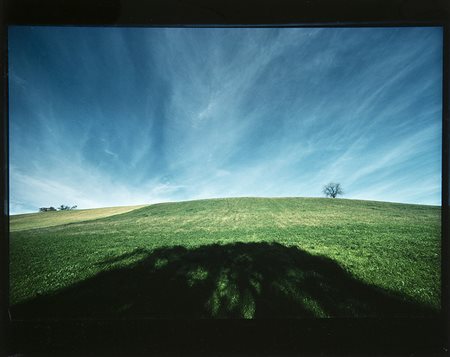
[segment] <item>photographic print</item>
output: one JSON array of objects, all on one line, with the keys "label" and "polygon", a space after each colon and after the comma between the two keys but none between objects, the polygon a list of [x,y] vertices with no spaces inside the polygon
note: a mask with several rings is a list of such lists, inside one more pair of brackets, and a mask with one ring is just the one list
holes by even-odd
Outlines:
[{"label": "photographic print", "polygon": [[265,28],[9,26],[8,35],[10,234],[10,309],[12,320],[50,319],[282,319],[362,317],[436,317],[441,311],[441,205],[443,37],[442,27],[372,27],[322,28],[281,27]]}]

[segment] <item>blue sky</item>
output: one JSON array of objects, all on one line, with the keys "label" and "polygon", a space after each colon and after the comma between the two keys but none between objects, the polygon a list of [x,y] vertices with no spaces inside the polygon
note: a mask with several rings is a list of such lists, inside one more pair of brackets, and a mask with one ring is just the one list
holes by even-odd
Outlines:
[{"label": "blue sky", "polygon": [[10,208],[12,214],[37,211],[38,207],[65,204],[86,208],[220,197],[251,196],[294,196],[319,197],[324,184],[332,181],[342,183],[346,198],[440,205],[441,199],[442,33],[441,28],[263,28],[152,28],[10,27],[9,33]]}]

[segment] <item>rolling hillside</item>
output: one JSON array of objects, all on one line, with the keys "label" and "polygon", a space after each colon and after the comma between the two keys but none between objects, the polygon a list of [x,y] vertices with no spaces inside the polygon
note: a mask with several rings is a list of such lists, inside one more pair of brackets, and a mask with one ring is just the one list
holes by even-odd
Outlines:
[{"label": "rolling hillside", "polygon": [[440,306],[440,207],[342,199],[308,198],[228,198],[158,204],[142,207],[119,208],[110,216],[108,209],[40,213],[11,217],[10,266],[12,315],[17,318],[52,317],[115,317],[119,316],[178,317],[300,317],[426,315],[437,313]]},{"label": "rolling hillside", "polygon": [[10,231],[12,232],[16,231],[40,228],[50,227],[65,224],[102,218],[128,212],[146,206],[144,205],[137,206],[122,206],[102,208],[73,210],[53,212],[43,212],[27,214],[20,214],[11,216],[10,221]]}]

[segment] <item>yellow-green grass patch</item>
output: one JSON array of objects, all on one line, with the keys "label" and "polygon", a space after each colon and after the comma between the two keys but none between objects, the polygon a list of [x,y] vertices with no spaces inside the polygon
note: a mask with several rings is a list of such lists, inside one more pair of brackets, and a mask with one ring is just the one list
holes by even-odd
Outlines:
[{"label": "yellow-green grass patch", "polygon": [[121,206],[102,208],[69,210],[65,211],[53,211],[23,214],[14,215],[10,216],[10,231],[12,232],[32,229],[49,227],[90,220],[93,220],[124,213],[147,206],[145,205],[138,205],[136,206]]}]

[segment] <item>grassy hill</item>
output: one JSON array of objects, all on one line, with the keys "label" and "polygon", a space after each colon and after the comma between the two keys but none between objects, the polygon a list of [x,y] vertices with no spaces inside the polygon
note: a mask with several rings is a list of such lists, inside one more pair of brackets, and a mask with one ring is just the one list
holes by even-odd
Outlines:
[{"label": "grassy hill", "polygon": [[299,317],[428,315],[436,313],[440,307],[440,207],[340,199],[308,198],[226,198],[151,205],[108,216],[103,209],[94,210],[40,213],[11,217],[10,256],[10,292],[13,317],[117,317],[136,316],[159,317]]},{"label": "grassy hill", "polygon": [[51,212],[43,212],[27,214],[20,214],[11,216],[10,221],[10,232],[24,230],[49,227],[70,223],[85,221],[102,218],[131,211],[146,206],[144,205],[139,205],[137,206],[121,206],[92,209],[86,209]]}]

